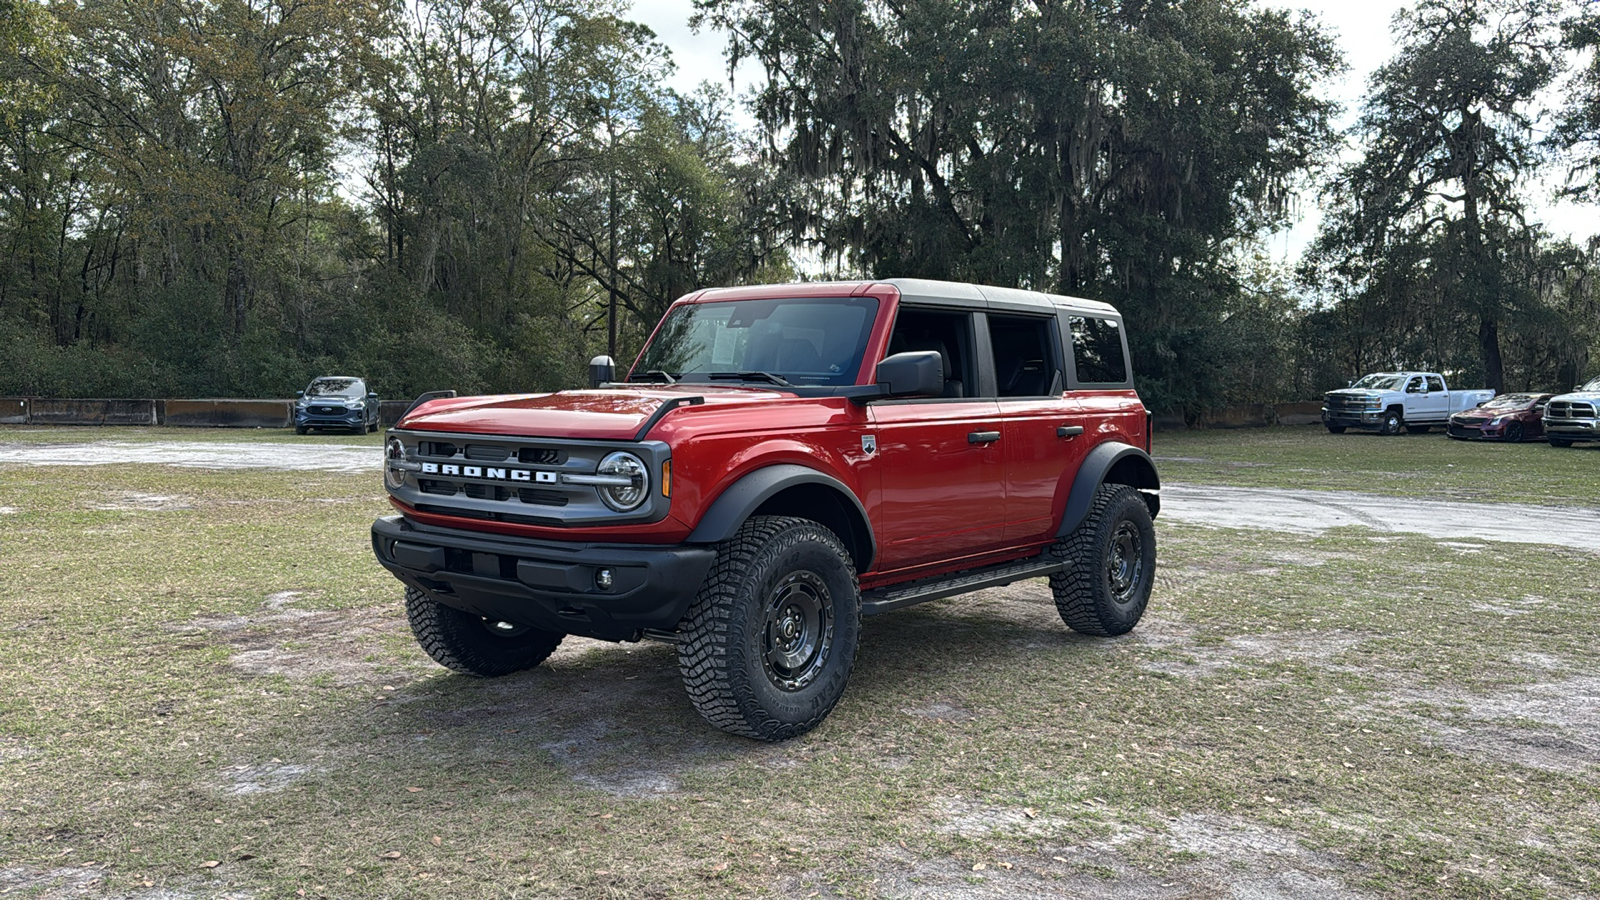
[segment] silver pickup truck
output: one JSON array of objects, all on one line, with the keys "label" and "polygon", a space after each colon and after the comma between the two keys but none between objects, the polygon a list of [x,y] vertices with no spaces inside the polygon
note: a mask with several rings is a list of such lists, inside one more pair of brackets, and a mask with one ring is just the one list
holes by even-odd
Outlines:
[{"label": "silver pickup truck", "polygon": [[1546,406],[1543,421],[1548,442],[1552,447],[1568,447],[1579,441],[1600,441],[1600,376],[1577,388],[1574,392],[1557,396],[1551,399]]},{"label": "silver pickup truck", "polygon": [[1425,433],[1435,425],[1446,426],[1451,415],[1474,407],[1492,398],[1496,392],[1487,389],[1451,390],[1438,372],[1375,372],[1351,383],[1349,388],[1327,392],[1321,418],[1330,433],[1339,434],[1350,428],[1373,430],[1385,435],[1398,434],[1403,428],[1412,433]]}]

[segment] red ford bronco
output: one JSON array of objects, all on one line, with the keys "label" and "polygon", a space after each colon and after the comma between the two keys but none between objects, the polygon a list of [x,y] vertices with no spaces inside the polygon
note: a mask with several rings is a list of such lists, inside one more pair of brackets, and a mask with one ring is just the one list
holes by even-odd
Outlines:
[{"label": "red ford bronco", "polygon": [[675,643],[686,691],[708,722],[730,732],[763,740],[789,739],[818,725],[842,695],[856,656],[861,616],[1028,578],[1048,576],[1060,615],[1070,629],[1113,636],[1133,629],[1146,607],[1154,577],[1159,480],[1149,454],[1150,419],[1133,387],[1121,316],[1107,303],[1015,290],[913,279],[700,290],[672,305],[622,384],[604,356],[590,366],[594,388],[545,394],[430,399],[412,407],[387,437],[385,483],[398,514],[377,519],[371,531],[376,558],[405,584],[408,620],[421,647],[444,667],[475,676],[500,676],[539,665],[569,633],[618,642],[654,638]]}]

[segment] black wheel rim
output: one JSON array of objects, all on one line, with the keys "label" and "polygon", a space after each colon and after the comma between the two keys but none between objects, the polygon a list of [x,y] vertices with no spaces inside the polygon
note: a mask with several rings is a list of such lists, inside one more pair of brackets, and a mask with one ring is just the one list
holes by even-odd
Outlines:
[{"label": "black wheel rim", "polygon": [[1113,599],[1120,604],[1128,603],[1134,599],[1142,578],[1144,569],[1143,546],[1143,537],[1136,525],[1131,521],[1123,520],[1118,523],[1107,546],[1106,561],[1108,585]]},{"label": "black wheel rim", "polygon": [[787,692],[799,691],[811,683],[826,665],[831,649],[834,625],[832,596],[823,580],[811,571],[799,571],[785,576],[775,585],[765,605],[762,656],[764,670],[773,685]]},{"label": "black wheel rim", "polygon": [[1521,425],[1517,423],[1513,423],[1508,426],[1506,436],[1508,441],[1513,442],[1520,442],[1523,438],[1523,429]]},{"label": "black wheel rim", "polygon": [[507,639],[520,637],[531,631],[532,626],[500,620],[493,620],[485,618],[482,622],[484,627],[489,633],[498,637]]}]

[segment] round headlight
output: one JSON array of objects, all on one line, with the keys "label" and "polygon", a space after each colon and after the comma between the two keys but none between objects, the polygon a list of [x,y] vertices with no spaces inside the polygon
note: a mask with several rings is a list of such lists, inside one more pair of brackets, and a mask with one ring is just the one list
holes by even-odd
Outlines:
[{"label": "round headlight", "polygon": [[405,449],[403,444],[397,437],[390,437],[385,446],[385,459],[384,478],[386,486],[394,491],[404,487],[405,475]]},{"label": "round headlight", "polygon": [[619,512],[630,512],[643,504],[649,493],[648,471],[643,461],[632,453],[619,451],[610,454],[603,458],[597,469],[597,475],[629,479],[627,484],[606,484],[597,486],[599,496],[608,507]]}]

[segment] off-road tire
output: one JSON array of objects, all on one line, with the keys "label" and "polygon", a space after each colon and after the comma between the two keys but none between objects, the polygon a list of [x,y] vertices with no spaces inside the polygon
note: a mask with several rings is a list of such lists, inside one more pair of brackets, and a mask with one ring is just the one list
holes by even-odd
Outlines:
[{"label": "off-road tire", "polygon": [[1326,425],[1326,427],[1328,432],[1332,434],[1341,434],[1345,433],[1347,426]]},{"label": "off-road tire", "polygon": [[1156,541],[1150,509],[1134,487],[1118,484],[1102,484],[1096,491],[1089,512],[1077,529],[1054,545],[1050,553],[1069,562],[1067,569],[1049,577],[1059,615],[1069,628],[1084,635],[1111,636],[1127,633],[1138,623],[1148,603],[1156,569]]},{"label": "off-road tire", "polygon": [[1431,430],[1432,425],[1406,425],[1406,431],[1411,434],[1428,434]]},{"label": "off-road tire", "polygon": [[1523,425],[1518,422],[1512,422],[1507,425],[1505,431],[1505,441],[1513,443],[1520,443],[1524,441],[1525,437],[1525,431]]},{"label": "off-road tire", "polygon": [[1397,411],[1393,409],[1386,411],[1379,429],[1379,434],[1387,436],[1398,435],[1404,425],[1403,416]]},{"label": "off-road tire", "polygon": [[816,522],[796,517],[754,516],[744,523],[733,537],[719,544],[715,563],[679,625],[678,655],[683,684],[692,703],[707,721],[723,731],[759,740],[780,741],[811,731],[829,714],[843,693],[856,657],[860,628],[860,595],[852,560],[836,535]]},{"label": "off-road tire", "polygon": [[1570,440],[1552,437],[1547,439],[1550,446],[1558,448],[1564,448],[1571,447],[1574,442]]},{"label": "off-road tire", "polygon": [[503,676],[534,667],[547,659],[565,637],[564,633],[547,631],[524,625],[491,622],[481,617],[443,605],[416,588],[406,588],[407,618],[417,642],[427,654],[444,667],[463,674],[486,678]]}]

